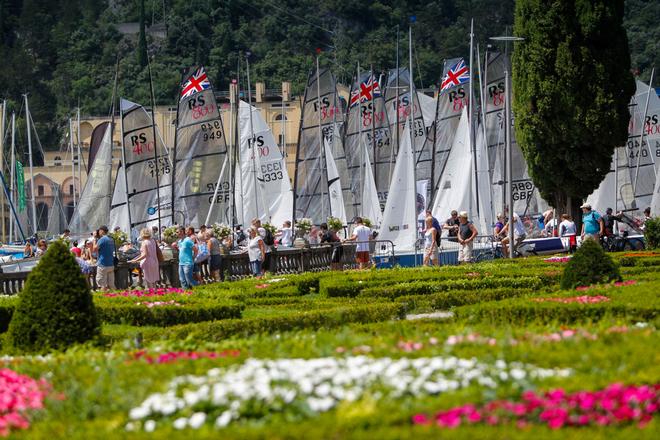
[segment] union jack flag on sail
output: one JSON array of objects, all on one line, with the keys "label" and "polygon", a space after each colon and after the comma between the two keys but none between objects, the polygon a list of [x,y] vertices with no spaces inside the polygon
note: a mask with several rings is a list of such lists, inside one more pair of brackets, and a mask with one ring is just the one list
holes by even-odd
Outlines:
[{"label": "union jack flag on sail", "polygon": [[203,67],[201,67],[193,73],[183,85],[181,91],[181,99],[186,98],[198,92],[200,92],[211,87],[211,84]]},{"label": "union jack flag on sail", "polygon": [[350,107],[356,105],[361,102],[365,102],[370,101],[377,97],[381,96],[381,93],[378,81],[377,81],[373,75],[370,75],[368,79],[360,84],[359,90],[355,90],[351,92]]},{"label": "union jack flag on sail", "polygon": [[442,81],[440,90],[441,92],[464,83],[470,81],[470,75],[469,70],[465,64],[465,60],[461,59],[458,62],[449,68]]}]

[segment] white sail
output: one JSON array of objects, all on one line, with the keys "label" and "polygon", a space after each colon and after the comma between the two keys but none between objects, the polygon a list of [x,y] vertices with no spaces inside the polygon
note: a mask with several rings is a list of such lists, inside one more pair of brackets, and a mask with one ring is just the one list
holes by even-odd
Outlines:
[{"label": "white sail", "polygon": [[399,150],[388,194],[379,235],[379,240],[388,240],[393,242],[397,253],[407,253],[414,252],[417,235],[416,190],[414,159],[410,140],[411,136],[409,123],[406,123],[402,136]]},{"label": "white sail", "polygon": [[123,166],[121,163],[117,170],[114,189],[112,197],[110,213],[109,228],[112,229],[118,227],[123,231],[128,232],[130,229],[128,210],[126,186],[126,177]]},{"label": "white sail", "polygon": [[361,211],[361,215],[371,220],[375,229],[379,228],[383,220],[383,216],[380,205],[378,193],[369,158],[369,156],[366,145],[364,148],[364,174]]},{"label": "white sail", "polygon": [[487,144],[484,135],[483,130],[478,130],[476,137],[476,148],[477,162],[476,166],[477,176],[477,181],[475,185],[477,193],[479,212],[479,217],[477,225],[478,231],[480,235],[490,235],[493,229],[495,214],[492,199],[492,188],[489,170],[489,162]]},{"label": "white sail", "polygon": [[587,202],[591,205],[594,210],[600,213],[604,213],[608,207],[614,209],[616,205],[617,190],[616,187],[616,178],[614,168],[616,165],[615,159],[613,156],[610,172],[605,177],[596,190],[587,198]]},{"label": "white sail", "polygon": [[345,206],[343,196],[341,182],[335,161],[327,138],[324,138],[325,159],[327,172],[328,188],[330,203],[330,210],[331,216],[340,219],[343,225],[347,223]]},{"label": "white sail", "polygon": [[240,176],[237,175],[237,191],[241,191],[237,199],[239,218],[243,218],[243,223],[254,218],[259,218],[263,221],[279,226],[285,221],[291,219],[293,200],[293,195],[290,181],[284,158],[267,123],[257,108],[253,106],[250,111],[250,105],[241,100],[239,110],[240,138]]},{"label": "white sail", "polygon": [[105,133],[78,203],[69,224],[69,228],[72,232],[81,233],[89,232],[96,229],[102,225],[106,225],[109,217],[112,192],[112,124],[108,124]]},{"label": "white sail", "polygon": [[452,210],[467,211],[470,219],[474,220],[477,216],[476,205],[476,199],[474,191],[474,177],[473,157],[470,147],[468,112],[464,108],[461,117],[445,168],[440,178],[440,183],[433,202],[432,212],[435,217],[446,218]]},{"label": "white sail", "polygon": [[656,179],[656,181],[653,195],[650,207],[651,209],[651,215],[654,217],[660,216],[660,179]]}]

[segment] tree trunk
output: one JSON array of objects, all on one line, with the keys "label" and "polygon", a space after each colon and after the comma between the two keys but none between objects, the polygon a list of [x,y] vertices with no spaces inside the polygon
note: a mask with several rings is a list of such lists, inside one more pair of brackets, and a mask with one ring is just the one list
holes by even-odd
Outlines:
[{"label": "tree trunk", "polygon": [[559,219],[562,214],[568,214],[575,223],[578,233],[581,231],[582,215],[580,207],[582,204],[582,200],[572,198],[564,193],[555,193],[555,208]]}]

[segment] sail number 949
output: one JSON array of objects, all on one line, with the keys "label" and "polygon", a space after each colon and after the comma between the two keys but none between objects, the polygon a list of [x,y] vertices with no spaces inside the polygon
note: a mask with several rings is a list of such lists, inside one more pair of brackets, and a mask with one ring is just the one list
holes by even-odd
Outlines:
[{"label": "sail number 949", "polygon": [[214,120],[216,121],[199,124],[203,134],[203,138],[204,142],[208,142],[209,140],[218,139],[222,139],[222,131],[221,124],[219,120]]}]

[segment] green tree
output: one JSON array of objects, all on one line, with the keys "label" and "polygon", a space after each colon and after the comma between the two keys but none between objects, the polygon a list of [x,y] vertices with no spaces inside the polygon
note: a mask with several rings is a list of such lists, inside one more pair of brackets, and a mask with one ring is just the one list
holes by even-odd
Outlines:
[{"label": "green tree", "polygon": [[531,176],[544,198],[560,209],[564,209],[576,216],[580,202],[596,189],[609,170],[614,149],[626,143],[629,118],[628,104],[636,86],[630,71],[630,58],[627,37],[622,25],[624,0],[518,0],[516,4],[514,34],[526,40],[516,46],[513,57],[513,105],[516,123],[516,138],[526,158]]},{"label": "green tree", "polygon": [[9,345],[18,351],[31,352],[45,352],[54,349],[65,349],[75,343],[81,343],[97,337],[100,333],[100,325],[90,290],[73,255],[62,241],[54,241],[38,264],[29,275],[10,323],[7,338]]}]

